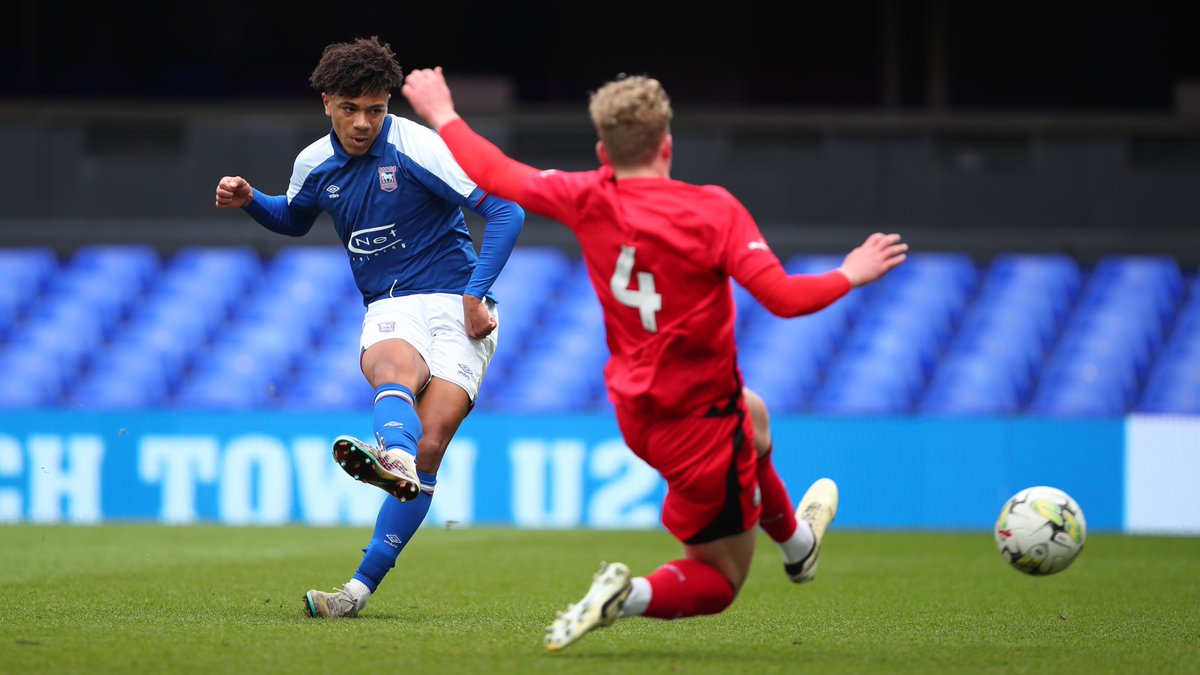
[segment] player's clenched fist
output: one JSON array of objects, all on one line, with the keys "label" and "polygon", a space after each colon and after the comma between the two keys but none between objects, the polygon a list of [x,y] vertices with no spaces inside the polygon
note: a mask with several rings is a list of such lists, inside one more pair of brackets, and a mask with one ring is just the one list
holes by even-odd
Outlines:
[{"label": "player's clenched fist", "polygon": [[253,198],[253,188],[245,179],[239,176],[225,176],[219,181],[216,189],[215,204],[216,208],[239,208],[247,205]]},{"label": "player's clenched fist", "polygon": [[458,117],[451,94],[440,66],[430,69],[417,69],[410,72],[406,77],[401,91],[417,114],[426,120],[435,130],[439,130],[442,126]]}]

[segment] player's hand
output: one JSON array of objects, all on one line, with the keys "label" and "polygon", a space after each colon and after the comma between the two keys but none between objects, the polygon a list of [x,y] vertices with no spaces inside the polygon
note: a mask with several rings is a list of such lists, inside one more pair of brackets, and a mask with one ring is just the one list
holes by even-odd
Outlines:
[{"label": "player's hand", "polygon": [[238,208],[246,206],[253,198],[253,188],[245,179],[239,176],[226,176],[219,180],[216,190],[215,203],[216,208]]},{"label": "player's hand", "polygon": [[417,114],[424,119],[433,129],[438,130],[445,124],[459,117],[455,109],[450,90],[443,76],[442,68],[439,66],[432,69],[417,69],[410,72],[405,76],[401,91]]},{"label": "player's hand", "polygon": [[839,270],[851,283],[853,287],[858,287],[875,281],[892,269],[904,262],[909,245],[902,242],[899,234],[885,234],[876,232],[872,234],[860,245],[847,254]]},{"label": "player's hand", "polygon": [[471,339],[482,339],[492,333],[497,327],[497,321],[489,312],[486,303],[481,299],[471,295],[464,294],[463,298],[465,331]]}]

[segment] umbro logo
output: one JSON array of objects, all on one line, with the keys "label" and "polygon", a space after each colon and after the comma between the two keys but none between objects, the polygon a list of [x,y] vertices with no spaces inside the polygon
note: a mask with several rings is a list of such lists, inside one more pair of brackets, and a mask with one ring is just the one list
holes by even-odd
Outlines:
[{"label": "umbro logo", "polygon": [[764,241],[760,240],[756,240],[748,243],[749,250],[769,250],[768,245]]},{"label": "umbro logo", "polygon": [[329,185],[325,190],[328,194],[330,199],[336,199],[340,197],[338,193],[340,189],[340,186],[334,185]]}]

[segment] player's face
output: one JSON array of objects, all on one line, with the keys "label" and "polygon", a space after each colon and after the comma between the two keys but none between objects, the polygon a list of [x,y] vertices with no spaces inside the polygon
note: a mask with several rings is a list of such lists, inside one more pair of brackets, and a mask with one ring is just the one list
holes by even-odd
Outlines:
[{"label": "player's face", "polygon": [[351,98],[334,95],[322,95],[326,114],[331,118],[333,130],[344,150],[351,156],[360,156],[366,153],[380,132],[386,114],[390,94],[380,93]]}]

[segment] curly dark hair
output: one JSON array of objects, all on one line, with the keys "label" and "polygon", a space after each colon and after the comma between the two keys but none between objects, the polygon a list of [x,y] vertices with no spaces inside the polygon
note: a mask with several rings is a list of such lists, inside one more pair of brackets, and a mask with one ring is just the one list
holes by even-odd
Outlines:
[{"label": "curly dark hair", "polygon": [[319,92],[350,98],[393,91],[401,85],[403,73],[389,44],[380,41],[376,35],[369,38],[359,38],[349,43],[337,43],[326,46],[319,62],[310,77],[310,85]]}]

